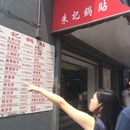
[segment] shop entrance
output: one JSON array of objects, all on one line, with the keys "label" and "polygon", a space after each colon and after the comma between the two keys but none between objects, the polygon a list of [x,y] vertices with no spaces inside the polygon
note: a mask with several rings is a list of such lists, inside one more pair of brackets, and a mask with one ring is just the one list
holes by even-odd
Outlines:
[{"label": "shop entrance", "polygon": [[[71,65],[66,63],[62,63],[62,69],[61,71],[62,75],[61,82],[62,80],[61,85],[62,85],[61,90],[61,95],[75,107],[85,111],[87,111],[87,105],[86,107],[87,103],[87,68],[83,68],[75,65]],[[82,102],[82,106],[80,106],[80,103]],[[80,101],[81,101],[81,102],[77,102]]]},{"label": "shop entrance", "polygon": [[[61,91],[60,93],[63,98],[64,96],[64,99],[76,108],[83,111],[87,111],[87,68],[82,67],[74,65],[67,63],[62,63],[61,72]],[[60,111],[60,130],[71,129],[71,130],[73,129],[82,130],[82,129],[61,110]],[[67,127],[69,128],[66,128]]]},{"label": "shop entrance", "polygon": [[[96,74],[96,70],[94,65],[88,64],[87,62],[76,59],[74,57],[64,56],[66,55],[62,56],[61,72],[61,80],[60,95],[69,103],[76,108],[85,112],[89,111],[87,105],[88,107],[89,100],[92,95],[93,91],[95,91]],[[59,130],[84,130],[75,122],[65,113],[60,109],[59,114]]]}]

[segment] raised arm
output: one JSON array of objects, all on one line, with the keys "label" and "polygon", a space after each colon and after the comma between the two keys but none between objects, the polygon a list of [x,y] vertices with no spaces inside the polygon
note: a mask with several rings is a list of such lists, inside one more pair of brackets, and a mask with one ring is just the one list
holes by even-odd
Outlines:
[{"label": "raised arm", "polygon": [[31,91],[36,91],[40,93],[51,101],[65,112],[75,121],[82,127],[86,130],[91,129],[93,130],[95,122],[94,118],[88,114],[84,112],[80,111],[76,109],[68,103],[60,96],[51,92],[48,91],[44,89],[33,85],[28,83],[26,83],[28,86],[28,90]]}]

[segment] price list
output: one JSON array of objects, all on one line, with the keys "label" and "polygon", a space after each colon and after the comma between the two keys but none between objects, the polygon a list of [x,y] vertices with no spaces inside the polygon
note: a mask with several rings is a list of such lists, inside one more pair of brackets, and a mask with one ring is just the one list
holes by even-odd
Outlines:
[{"label": "price list", "polygon": [[53,104],[47,99],[37,92],[28,92],[27,87],[27,85],[23,83],[24,81],[29,83],[33,83],[35,85],[39,87],[42,87],[49,91],[52,91],[53,86],[54,82],[54,58],[55,50],[54,46],[51,45],[42,41],[37,40],[31,37],[18,32],[0,25],[0,117],[3,117],[15,115],[22,114],[38,112],[52,110],[53,106]]}]

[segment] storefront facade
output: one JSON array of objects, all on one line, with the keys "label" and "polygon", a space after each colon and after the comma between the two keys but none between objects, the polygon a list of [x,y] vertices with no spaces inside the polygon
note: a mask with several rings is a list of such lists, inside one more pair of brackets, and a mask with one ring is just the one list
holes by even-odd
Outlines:
[{"label": "storefront facade", "polygon": [[[87,112],[87,107],[91,98],[93,93],[98,89],[100,88],[111,89],[118,95],[120,95],[120,93],[123,82],[122,77],[123,79],[123,65],[115,61],[111,58],[105,55],[88,45],[76,38],[71,35],[66,35],[68,36],[63,36],[63,38],[61,38],[62,43],[61,60],[61,78],[60,91],[60,95],[62,96],[69,102],[77,108]],[[67,116],[61,111],[60,110],[59,119],[60,123],[59,124],[59,128],[65,130],[63,129],[68,129],[75,125],[75,129],[82,129],[70,119],[66,120]],[[66,122],[72,122],[70,123],[66,124],[68,123]]]},{"label": "storefront facade", "polygon": [[[122,89],[123,81],[123,73],[124,65],[120,63],[108,56],[75,37],[76,36],[72,35],[70,30],[66,31],[61,31],[56,33],[52,33],[52,28],[53,2],[52,0],[34,1],[36,0],[30,1],[25,1],[19,2],[15,0],[9,1],[11,0],[4,1],[4,0],[0,2],[1,7],[0,16],[1,21],[0,22],[1,25],[7,27],[25,34],[30,36],[34,38],[40,38],[40,40],[48,43],[55,46],[55,50],[54,85],[53,91],[63,97],[70,103],[78,109],[85,111],[87,111],[87,107],[91,98],[93,93],[96,89],[103,88],[112,89],[120,98],[120,94]],[[67,130],[71,129],[78,130],[82,128],[69,118],[64,112],[60,110],[54,105],[53,110],[44,112],[29,114],[13,116],[11,117],[1,118],[0,123],[0,129],[5,130],[29,130],[27,129],[36,130],[63,130],[67,129]],[[39,2],[41,2],[41,7],[39,13]],[[10,127],[7,126],[7,123],[9,123]],[[23,5],[26,3],[27,6]]]}]

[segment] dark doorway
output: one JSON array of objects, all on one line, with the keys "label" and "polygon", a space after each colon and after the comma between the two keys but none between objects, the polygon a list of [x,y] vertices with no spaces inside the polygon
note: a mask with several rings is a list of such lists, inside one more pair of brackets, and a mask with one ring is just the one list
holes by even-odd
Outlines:
[{"label": "dark doorway", "polygon": [[[61,91],[60,93],[63,98],[72,105],[76,108],[86,112],[87,110],[87,68],[66,63],[62,63],[61,72]],[[60,122],[59,124],[60,130],[70,130],[68,129],[75,130],[83,130],[80,126],[69,117],[61,110],[60,111]]]}]

